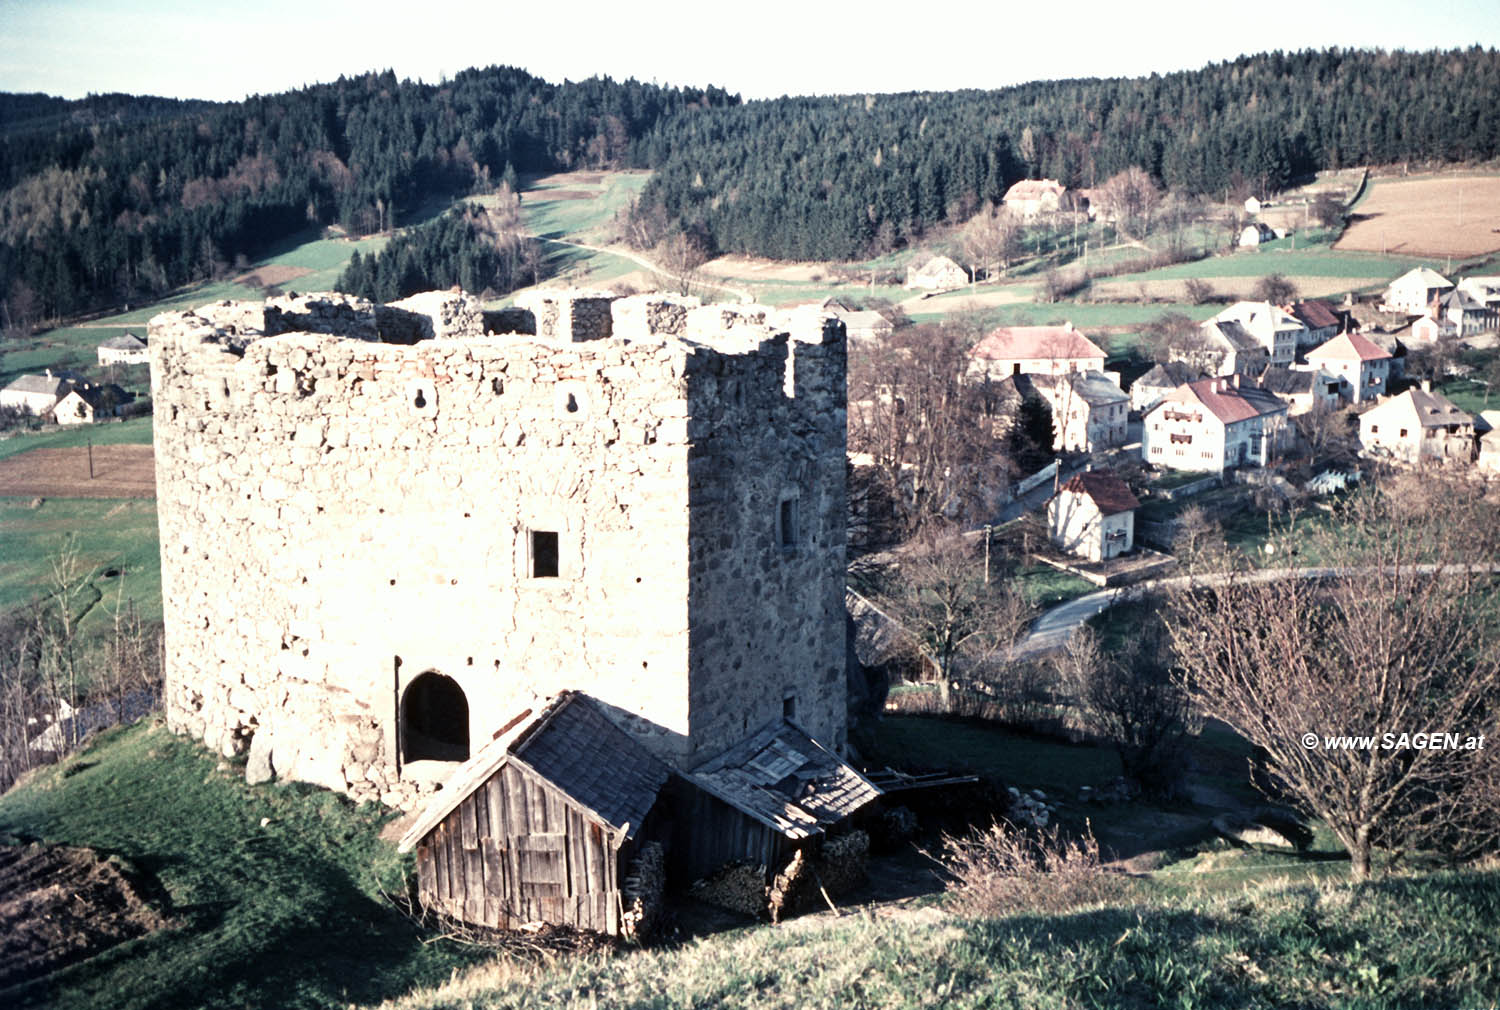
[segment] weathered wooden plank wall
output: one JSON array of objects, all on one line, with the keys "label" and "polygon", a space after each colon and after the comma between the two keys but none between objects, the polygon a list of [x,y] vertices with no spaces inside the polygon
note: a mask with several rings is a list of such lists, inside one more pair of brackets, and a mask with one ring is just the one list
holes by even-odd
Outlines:
[{"label": "weathered wooden plank wall", "polygon": [[540,921],[611,933],[619,929],[619,853],[611,834],[562,794],[525,769],[509,763],[461,802],[417,847],[419,893],[425,905],[467,922],[504,928]]}]

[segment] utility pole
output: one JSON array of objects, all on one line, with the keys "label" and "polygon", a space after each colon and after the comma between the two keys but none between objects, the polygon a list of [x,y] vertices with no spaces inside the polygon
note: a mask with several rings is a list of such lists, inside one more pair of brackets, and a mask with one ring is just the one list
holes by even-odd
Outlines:
[{"label": "utility pole", "polygon": [[992,526],[989,524],[985,524],[984,529],[984,584],[989,586],[990,578],[990,543]]},{"label": "utility pole", "polygon": [[90,480],[94,479],[94,469],[92,455],[92,443],[91,437],[87,439],[87,449],[89,473]]}]

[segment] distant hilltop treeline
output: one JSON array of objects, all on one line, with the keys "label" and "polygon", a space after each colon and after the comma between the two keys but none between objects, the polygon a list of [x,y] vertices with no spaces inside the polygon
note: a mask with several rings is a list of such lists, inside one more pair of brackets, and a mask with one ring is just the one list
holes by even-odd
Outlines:
[{"label": "distant hilltop treeline", "polygon": [[[984,202],[997,203],[1010,184],[1024,178],[1056,178],[1069,187],[1090,187],[1134,165],[1144,169],[1160,184],[1183,193],[1224,195],[1225,189],[1245,187],[1262,196],[1282,189],[1293,179],[1319,170],[1414,160],[1449,162],[1494,158],[1500,149],[1500,52],[1478,49],[1421,53],[1334,50],[1265,54],[1164,76],[1039,82],[1001,90],[821,98],[786,98],[719,109],[709,116],[664,118],[637,146],[656,174],[642,195],[638,213],[679,224],[710,239],[717,250],[805,260],[848,259],[895,247],[933,225],[966,218]],[[996,59],[1003,62],[1006,44],[996,45]]]},{"label": "distant hilltop treeline", "polygon": [[688,109],[724,105],[737,100],[721,89],[688,89],[600,79],[554,85],[512,67],[466,71],[439,85],[399,80],[389,71],[234,103],[211,104],[105,95],[71,103],[36,95],[0,95],[0,299],[6,299],[0,323],[70,314],[98,305],[154,295],[186,282],[211,276],[313,224],[338,224],[353,235],[391,228],[428,197],[487,191],[513,173],[635,164],[634,142],[660,121]]},{"label": "distant hilltop treeline", "polygon": [[1493,158],[1500,143],[1500,54],[1475,48],[1430,54],[1333,50],[1248,57],[1194,71],[1147,78],[1043,82],[1000,90],[740,102],[727,92],[595,79],[555,86],[515,68],[472,69],[438,85],[400,81],[389,71],[230,104],[106,95],[72,103],[37,95],[0,95],[0,326],[140,298],[217,273],[313,224],[339,224],[352,235],[388,229],[427,199],[488,191],[517,172],[644,166],[657,171],[637,207],[638,232],[691,232],[710,251],[741,251],[785,258],[844,259],[899,245],[934,225],[970,214],[1020,178],[1045,176],[1086,187],[1134,164],[1176,191],[1214,193],[1241,182],[1271,193],[1299,175],[1325,168],[1413,159],[1447,161]]}]

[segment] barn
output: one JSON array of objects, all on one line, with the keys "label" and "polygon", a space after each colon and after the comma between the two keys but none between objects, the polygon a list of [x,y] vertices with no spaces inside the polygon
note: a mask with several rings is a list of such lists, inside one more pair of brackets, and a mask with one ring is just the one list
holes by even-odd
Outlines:
[{"label": "barn", "polygon": [[660,833],[654,814],[660,792],[670,777],[670,768],[617,727],[583,693],[565,692],[548,704],[527,709],[458,770],[400,840],[400,851],[416,851],[419,897],[424,907],[470,923],[500,928],[543,922],[618,934],[626,901],[622,890],[631,865],[648,838]]},{"label": "barn", "polygon": [[644,874],[658,888],[666,881],[660,869],[640,871],[636,860],[651,847],[671,854],[671,868],[683,884],[731,865],[758,867],[765,884],[801,850],[814,857],[826,837],[847,827],[881,795],[881,789],[786,718],[773,721],[721,755],[694,770],[676,773],[613,724],[589,696],[571,691],[526,710],[455,773],[401,839],[401,852],[416,851],[419,898],[425,908],[471,923],[505,929],[540,922],[619,934],[638,898],[654,906],[660,894],[642,894],[637,882]]}]

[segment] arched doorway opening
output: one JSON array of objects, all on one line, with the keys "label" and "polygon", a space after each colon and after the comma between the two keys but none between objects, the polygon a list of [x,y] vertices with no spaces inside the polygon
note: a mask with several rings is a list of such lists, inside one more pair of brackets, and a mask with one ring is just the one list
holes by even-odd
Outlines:
[{"label": "arched doorway opening", "polygon": [[404,693],[401,706],[402,758],[405,763],[424,760],[463,761],[469,758],[469,708],[463,691],[454,679],[429,670],[414,679]]}]

